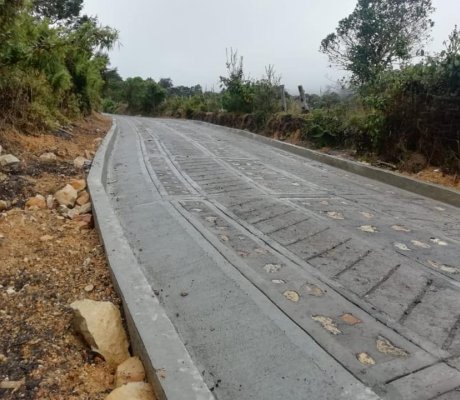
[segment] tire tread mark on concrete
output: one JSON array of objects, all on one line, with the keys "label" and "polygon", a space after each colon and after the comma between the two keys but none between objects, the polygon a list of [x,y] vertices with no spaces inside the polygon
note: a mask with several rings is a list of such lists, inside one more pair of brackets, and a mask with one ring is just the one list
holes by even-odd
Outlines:
[{"label": "tire tread mark on concrete", "polygon": [[238,185],[241,186],[241,182],[229,181],[225,182],[216,182],[204,184],[200,183],[199,184],[202,189],[208,191],[227,188],[233,188]]},{"label": "tire tread mark on concrete", "polygon": [[[301,220],[291,224],[291,225],[281,227],[274,230],[272,231],[266,232],[264,233],[268,235],[276,233],[284,229],[287,229],[306,221],[310,220],[310,216],[306,218]],[[272,219],[274,219],[277,217],[270,217],[266,219],[258,222],[261,223],[266,222]],[[291,210],[288,213],[293,211]]]},{"label": "tire tread mark on concrete", "polygon": [[211,172],[206,168],[201,168],[197,170],[191,170],[185,166],[185,168],[180,160],[176,160],[183,170],[187,172],[189,175],[195,179],[215,179],[219,177],[226,176],[226,177],[235,176],[224,170],[217,165],[210,165],[209,168],[213,168]]},{"label": "tire tread mark on concrete", "polygon": [[283,169],[277,167],[273,165],[268,165],[260,160],[256,160],[258,161],[253,161],[254,165],[262,169],[267,173],[272,172],[275,176],[280,175],[284,176],[285,178],[290,179],[296,181],[303,181],[304,185],[316,191],[321,190],[327,190],[324,188],[319,186],[313,182],[309,181],[302,177],[289,172]]},{"label": "tire tread mark on concrete", "polygon": [[[397,376],[389,380],[384,382],[386,386],[387,385],[390,384],[398,380],[414,374],[416,374],[422,371],[432,367],[440,362],[437,360],[432,363],[428,365],[422,367],[403,374]],[[436,400],[434,399],[429,399],[432,400]]]},{"label": "tire tread mark on concrete", "polygon": [[360,262],[364,260],[366,257],[372,253],[372,250],[368,250],[365,252],[343,269],[333,276],[333,278],[338,278],[342,275],[348,271]]},{"label": "tire tread mark on concrete", "polygon": [[455,287],[457,291],[460,287],[459,280],[460,282],[460,277],[451,275],[445,272],[439,271],[429,267],[423,262],[418,258],[408,254],[408,252],[402,251],[394,251],[398,254],[407,258],[413,262],[421,266],[428,274],[440,279]]},{"label": "tire tread mark on concrete", "polygon": [[[182,159],[183,160],[178,160],[184,168],[190,171],[199,170],[203,170],[204,168],[216,166],[218,164],[212,160],[206,159],[206,161],[202,159],[201,158],[199,162],[195,161],[186,161]],[[195,158],[194,156],[194,160],[198,160]]]},{"label": "tire tread mark on concrete", "polygon": [[230,208],[241,206],[255,201],[259,201],[262,199],[258,197],[253,197],[255,198],[250,198],[242,202],[240,198],[237,203],[233,203],[228,204],[228,207],[232,207]]},{"label": "tire tread mark on concrete", "polygon": [[[288,213],[293,210],[283,210],[280,212],[270,216],[270,218],[274,218],[282,216],[288,214]],[[257,224],[267,219],[265,218],[267,217],[263,217],[263,215],[261,219],[250,220],[252,221],[250,222],[252,225]],[[274,207],[269,207],[272,208]],[[260,218],[259,216],[258,218]],[[268,207],[267,208],[268,210]]]},{"label": "tire tread mark on concrete", "polygon": [[205,167],[197,168],[190,168],[183,165],[181,160],[175,160],[185,172],[186,171],[191,176],[197,177],[201,177],[202,179],[206,179],[207,177],[211,178],[215,178],[223,175],[228,177],[232,176],[236,178],[238,177],[224,169],[218,164],[215,163],[211,165]]},{"label": "tire tread mark on concrete", "polygon": [[429,289],[432,285],[434,280],[430,279],[426,282],[424,289],[423,287],[416,296],[403,313],[398,322],[401,324],[405,324],[404,323],[408,318],[417,305],[420,304],[423,298],[426,294]]},{"label": "tire tread mark on concrete", "polygon": [[166,147],[160,142],[161,141],[150,133],[150,137],[154,140],[158,147],[160,151],[163,155],[167,165],[169,166],[171,171],[184,185],[188,189],[190,193],[195,194],[203,194],[199,189],[194,181],[189,177],[181,171],[180,167],[177,166],[171,154]]},{"label": "tire tread mark on concrete", "polygon": [[361,296],[364,297],[368,296],[374,292],[394,274],[401,266],[401,264],[397,264],[397,265],[390,269],[386,275],[375,285],[368,290],[368,291]]},{"label": "tire tread mark on concrete", "polygon": [[[242,218],[244,218],[257,211],[271,209],[279,206],[281,204],[277,203],[271,204],[267,206],[263,207],[263,205],[259,206],[256,202],[256,208],[253,208],[249,210],[242,212],[239,216]],[[276,217],[277,216],[271,216],[267,218],[262,219],[264,220]],[[288,210],[291,211],[293,210]]]},{"label": "tire tread mark on concrete", "polygon": [[[142,161],[144,165],[146,173],[147,173],[153,185],[161,196],[169,195],[162,182],[160,180],[154,170],[148,158],[145,146],[145,142],[139,129],[139,127],[133,124],[129,121],[126,123],[131,126],[136,134],[140,153],[142,157]],[[162,158],[164,160],[163,156],[160,155]]]},{"label": "tire tread mark on concrete", "polygon": [[229,184],[221,183],[223,184],[218,183],[214,183],[212,187],[206,187],[206,185],[203,185],[199,183],[200,187],[205,191],[207,191],[210,193],[215,193],[214,190],[218,190],[220,191],[216,193],[220,193],[221,189],[224,194],[229,188],[228,192],[233,191],[233,188],[237,187],[241,187],[242,183],[238,182],[233,184]]},{"label": "tire tread mark on concrete", "polygon": [[167,125],[165,127],[172,131],[177,135],[181,136],[185,141],[191,144],[196,148],[200,150],[205,154],[206,154],[218,164],[229,172],[238,176],[248,184],[251,184],[254,188],[259,190],[265,194],[274,194],[274,191],[260,184],[254,180],[250,178],[237,169],[232,166],[227,162],[220,158],[210,150],[193,139],[174,129]]},{"label": "tire tread mark on concrete", "polygon": [[[254,199],[259,193],[253,193],[258,189],[256,189],[252,187],[248,187],[240,189],[239,197],[242,197],[252,195]],[[212,197],[211,196],[215,198],[218,197],[220,197],[224,194],[220,193],[210,193],[208,197]],[[229,196],[229,197],[234,196],[234,193],[230,193]]]},{"label": "tire tread mark on concrete", "polygon": [[442,345],[442,349],[445,350],[449,350],[458,332],[460,332],[460,316],[458,316],[454,324],[450,330],[448,335],[443,344]]},{"label": "tire tread mark on concrete", "polygon": [[330,227],[325,227],[327,228],[322,229],[319,231],[305,237],[301,237],[291,242],[286,243],[288,244],[284,244],[281,246],[288,247],[289,247],[298,243],[302,241],[313,237],[326,231],[330,229]]},{"label": "tire tread mark on concrete", "polygon": [[441,400],[445,399],[445,395],[455,394],[458,399],[458,396],[456,392],[460,392],[460,387],[457,387],[456,389],[450,390],[446,392],[441,392],[443,393],[436,394],[436,396],[429,399],[427,400]]},{"label": "tire tread mark on concrete", "polygon": [[342,245],[347,243],[352,240],[352,238],[348,238],[344,240],[343,240],[329,248],[328,248],[317,254],[311,256],[304,260],[307,261],[313,260],[313,259],[322,257],[323,255],[333,250],[334,250]]},{"label": "tire tread mark on concrete", "polygon": [[194,166],[188,165],[184,165],[183,161],[181,160],[175,160],[179,163],[180,163],[181,167],[189,173],[193,174],[194,173],[200,173],[205,172],[211,168],[213,168],[213,172],[218,171],[224,171],[224,169],[218,165],[218,164],[213,161],[205,164],[195,165]]},{"label": "tire tread mark on concrete", "polygon": [[[337,197],[350,202],[359,207],[364,208],[378,215],[393,218],[395,218],[394,209],[379,209],[378,207],[372,206],[368,204],[360,204],[359,202],[360,198],[345,197],[348,196],[352,196],[352,194],[341,193]],[[427,223],[434,223],[433,217],[432,219],[421,218],[415,215],[407,215],[407,213],[404,213],[410,220],[413,226],[414,230],[422,230],[426,228]],[[438,230],[437,236],[441,236],[446,233],[444,230],[440,231]],[[458,236],[454,240],[455,242],[460,243]],[[421,224],[415,221],[421,221]],[[401,213],[402,216],[402,210]]]},{"label": "tire tread mark on concrete", "polygon": [[[332,194],[333,193],[327,192],[326,191],[322,193],[288,193],[290,192],[279,193],[273,194],[274,197],[282,199],[295,200],[305,200],[309,199],[314,200],[323,199],[327,199],[331,198]],[[304,209],[307,210],[307,208]]]},{"label": "tire tread mark on concrete", "polygon": [[[241,187],[236,187],[235,189],[229,190],[213,191],[209,191],[209,194],[217,195],[218,194],[224,194],[233,192],[241,190],[245,190],[254,189],[250,186],[243,186]],[[239,185],[241,185],[240,183]]]},{"label": "tire tread mark on concrete", "polygon": [[308,239],[314,237],[323,233],[331,229],[331,227],[329,226],[325,228],[306,237],[308,238],[305,239]]},{"label": "tire tread mark on concrete", "polygon": [[226,184],[230,182],[240,182],[237,178],[228,176],[230,177],[222,177],[207,179],[196,179],[196,180],[200,185],[205,186],[209,186],[219,184]]},{"label": "tire tread mark on concrete", "polygon": [[[206,168],[202,168],[198,170],[191,170],[181,165],[180,161],[177,162],[180,166],[187,174],[195,179],[204,181],[212,179],[227,178],[233,177],[233,178],[237,179],[238,177],[234,175],[230,174],[226,171],[222,169],[220,169],[218,165],[213,165]],[[209,170],[212,168],[212,171]]]}]

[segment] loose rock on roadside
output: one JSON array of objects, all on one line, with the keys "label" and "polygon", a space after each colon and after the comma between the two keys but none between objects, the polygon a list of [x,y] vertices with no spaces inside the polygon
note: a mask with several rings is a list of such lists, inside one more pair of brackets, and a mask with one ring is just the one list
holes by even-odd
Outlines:
[{"label": "loose rock on roadside", "polygon": [[70,306],[74,311],[74,327],[85,339],[90,346],[92,350],[102,355],[106,361],[111,365],[117,366],[130,357],[128,349],[129,345],[126,333],[123,327],[120,312],[116,306],[109,302],[99,302],[86,299],[72,303]]},{"label": "loose rock on roadside", "polygon": [[85,190],[80,193],[78,198],[77,199],[76,203],[81,206],[87,203],[89,203],[90,199],[89,193]]},{"label": "loose rock on roadside", "polygon": [[61,205],[68,207],[72,207],[74,206],[78,196],[78,193],[72,185],[68,184],[65,187],[60,190],[57,191],[54,196],[57,202]]},{"label": "loose rock on roadside", "polygon": [[48,153],[41,154],[39,158],[41,162],[48,163],[53,163],[57,161],[57,157],[54,153],[48,152]]},{"label": "loose rock on roadside", "polygon": [[11,165],[20,163],[20,161],[18,158],[11,154],[8,154],[0,156],[0,166],[2,167],[9,166]]},{"label": "loose rock on roadside", "polygon": [[3,200],[0,200],[0,212],[7,210],[11,205],[11,203],[7,201]]},{"label": "loose rock on roadside", "polygon": [[36,196],[28,199],[25,205],[27,209],[46,209],[47,207],[47,202],[44,196],[37,194]]},{"label": "loose rock on roadside", "polygon": [[73,162],[74,167],[79,168],[77,169],[82,169],[87,161],[90,161],[85,158],[81,156],[79,156],[75,158]]},{"label": "loose rock on roadside", "polygon": [[117,388],[125,384],[135,382],[143,382],[145,379],[145,371],[143,365],[141,361],[138,357],[131,357],[118,366],[116,373],[115,380],[115,384]]},{"label": "loose rock on roadside", "polygon": [[153,400],[155,399],[153,391],[150,385],[146,383],[142,382],[138,382],[134,383],[129,383],[120,387],[116,389],[106,397],[106,400]]}]

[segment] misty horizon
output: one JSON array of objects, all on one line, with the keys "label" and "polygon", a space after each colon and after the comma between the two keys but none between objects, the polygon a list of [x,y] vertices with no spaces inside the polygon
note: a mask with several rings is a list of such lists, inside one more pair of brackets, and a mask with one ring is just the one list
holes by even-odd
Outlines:
[{"label": "misty horizon", "polygon": [[[234,48],[244,59],[244,69],[247,76],[259,80],[264,74],[266,66],[273,64],[288,92],[296,94],[298,85],[302,84],[307,92],[314,93],[325,92],[330,86],[335,87],[346,72],[330,64],[326,55],[319,52],[320,42],[328,34],[334,31],[340,19],[344,18],[352,12],[357,0],[325,0],[320,4],[311,0],[290,0],[290,8],[276,0],[261,1],[257,0],[248,1],[238,0],[232,2],[200,0],[186,6],[179,0],[139,0],[127,3],[121,0],[87,0],[83,11],[90,15],[97,15],[101,23],[112,26],[120,31],[120,44],[110,52],[111,64],[123,78],[138,76],[151,79],[171,78],[175,85],[191,86],[200,85],[206,90],[220,91],[219,76],[226,75],[226,49]],[[444,42],[460,18],[460,2],[452,0],[432,0],[436,10],[432,17],[435,23],[426,50],[429,55],[442,50]]]}]

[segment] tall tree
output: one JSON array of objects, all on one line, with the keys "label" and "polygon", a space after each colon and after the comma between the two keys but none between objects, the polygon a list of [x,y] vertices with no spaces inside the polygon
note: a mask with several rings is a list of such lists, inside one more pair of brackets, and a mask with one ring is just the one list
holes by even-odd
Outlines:
[{"label": "tall tree", "polygon": [[34,10],[38,15],[43,17],[48,18],[54,22],[67,20],[71,20],[79,17],[81,11],[83,6],[83,0],[34,0],[33,2]]},{"label": "tall tree", "polygon": [[357,6],[349,16],[339,22],[336,32],[330,34],[322,41],[320,50],[329,56],[331,62],[342,67],[352,73],[352,81],[357,84],[369,82],[382,71],[392,68],[394,64],[408,61],[416,55],[421,53],[425,42],[429,35],[430,29],[434,24],[430,17],[433,11],[432,0],[358,0]]},{"label": "tall tree", "polygon": [[145,92],[143,97],[142,106],[142,112],[148,114],[154,114],[157,110],[157,108],[166,97],[166,90],[163,88],[152,79],[149,78],[144,81],[145,88]]},{"label": "tall tree", "polygon": [[171,78],[160,78],[160,80],[158,82],[159,85],[163,88],[167,90],[173,87],[173,82]]}]

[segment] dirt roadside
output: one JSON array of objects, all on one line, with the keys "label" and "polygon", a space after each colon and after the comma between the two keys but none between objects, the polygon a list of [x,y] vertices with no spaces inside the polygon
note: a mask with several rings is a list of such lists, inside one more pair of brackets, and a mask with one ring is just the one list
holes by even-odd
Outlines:
[{"label": "dirt roadside", "polygon": [[423,166],[416,172],[411,172],[407,170],[400,169],[388,163],[385,163],[377,159],[364,160],[356,156],[356,152],[351,150],[340,150],[327,147],[316,149],[309,142],[303,141],[300,137],[300,131],[290,136],[286,136],[275,133],[272,137],[277,140],[285,141],[288,143],[316,150],[326,154],[349,160],[351,161],[362,162],[380,169],[389,170],[413,178],[426,182],[444,186],[448,188],[460,191],[460,175],[445,173],[441,168],[430,165]]},{"label": "dirt roadside", "polygon": [[[4,147],[2,154],[14,154],[21,162],[12,167],[0,169],[0,200],[7,202],[7,207],[0,214],[0,381],[19,382],[16,390],[0,388],[0,399],[104,399],[113,389],[115,371],[107,365],[101,357],[91,351],[71,327],[72,313],[69,304],[76,300],[87,299],[109,301],[119,305],[120,301],[112,286],[104,253],[96,231],[90,224],[65,218],[55,209],[26,209],[25,204],[28,198],[39,194],[45,197],[53,194],[72,180],[86,177],[84,169],[75,167],[73,161],[77,156],[88,158],[93,156],[99,142],[111,126],[111,120],[97,114],[76,123],[68,130],[48,135],[26,136],[16,132],[0,132],[0,145]],[[57,156],[55,161],[45,162],[39,158],[45,153],[52,153]]]}]

